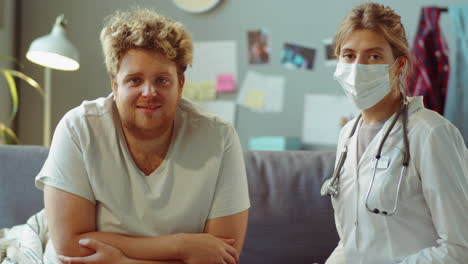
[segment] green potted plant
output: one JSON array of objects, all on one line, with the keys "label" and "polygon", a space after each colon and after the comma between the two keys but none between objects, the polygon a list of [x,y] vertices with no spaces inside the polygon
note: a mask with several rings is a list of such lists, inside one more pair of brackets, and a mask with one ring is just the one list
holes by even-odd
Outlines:
[{"label": "green potted plant", "polygon": [[[19,139],[11,128],[11,126],[16,116],[18,110],[19,104],[18,92],[15,77],[20,79],[24,81],[34,88],[39,92],[41,96],[44,96],[44,92],[38,83],[33,79],[20,71],[2,67],[0,65],[0,75],[4,77],[6,81],[12,102],[12,106],[9,118],[6,124],[0,121],[0,144],[19,144]],[[8,60],[13,61],[18,64],[21,68],[22,66],[18,63],[16,59],[8,57],[0,57],[0,60]]]}]

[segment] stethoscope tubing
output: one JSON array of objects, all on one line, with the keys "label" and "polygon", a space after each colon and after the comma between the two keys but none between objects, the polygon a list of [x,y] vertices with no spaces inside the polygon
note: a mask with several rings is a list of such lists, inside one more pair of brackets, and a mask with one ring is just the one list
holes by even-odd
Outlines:
[{"label": "stethoscope tubing", "polygon": [[[367,210],[373,213],[386,216],[390,216],[396,213],[398,205],[398,200],[402,181],[404,174],[406,177],[406,170],[408,166],[410,157],[407,127],[408,117],[408,103],[405,97],[403,95],[403,101],[401,107],[393,119],[391,124],[381,141],[375,158],[375,163],[372,172],[372,177],[366,195],[365,202],[365,206]],[[368,202],[369,197],[372,191],[375,179],[375,176],[378,164],[381,157],[381,154],[385,141],[402,113],[403,138],[405,150],[403,154],[402,168],[398,182],[395,197],[395,202],[392,210],[390,213],[377,209],[370,209]],[[346,143],[340,156],[336,169],[333,174],[332,178],[327,180],[322,188],[321,193],[323,196],[328,195],[335,199],[339,194],[339,182],[340,172],[342,169],[347,156],[348,147]],[[360,114],[357,118],[349,135],[348,140],[353,136],[357,128],[360,119],[362,115]]]}]

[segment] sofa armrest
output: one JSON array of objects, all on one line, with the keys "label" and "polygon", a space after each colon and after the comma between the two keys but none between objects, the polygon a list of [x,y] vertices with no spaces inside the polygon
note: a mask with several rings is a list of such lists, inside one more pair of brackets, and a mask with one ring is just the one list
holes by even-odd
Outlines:
[{"label": "sofa armrest", "polygon": [[38,212],[44,207],[43,202],[43,196],[41,191],[36,189],[34,183],[34,178],[42,167],[48,154],[48,148],[39,146],[20,146],[0,145],[0,228],[7,227],[19,224],[24,224],[30,216]]}]

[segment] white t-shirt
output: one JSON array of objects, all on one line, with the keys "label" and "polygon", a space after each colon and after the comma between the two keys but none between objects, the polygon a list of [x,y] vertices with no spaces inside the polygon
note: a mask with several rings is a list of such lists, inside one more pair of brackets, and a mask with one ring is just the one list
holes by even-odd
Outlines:
[{"label": "white t-shirt", "polygon": [[232,126],[218,117],[201,111],[197,106],[185,99],[181,99],[175,119],[173,136],[165,159],[159,167],[147,177],[141,172],[133,161],[126,144],[111,93],[107,98],[83,102],[80,106],[68,112],[59,123],[54,134],[48,158],[36,179],[36,186],[41,189],[46,184],[84,198],[96,204],[97,212],[97,231],[110,232],[133,236],[157,236],[176,233],[198,233],[203,232],[206,220],[236,214],[250,207],[246,174],[242,151],[236,131]]}]

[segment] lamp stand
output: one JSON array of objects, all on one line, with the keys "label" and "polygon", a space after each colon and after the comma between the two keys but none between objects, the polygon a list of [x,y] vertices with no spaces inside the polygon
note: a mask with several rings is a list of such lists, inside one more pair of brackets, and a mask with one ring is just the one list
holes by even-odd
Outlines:
[{"label": "lamp stand", "polygon": [[51,75],[52,71],[49,67],[45,67],[44,76],[44,88],[45,92],[44,99],[44,119],[43,117],[44,123],[43,130],[43,142],[44,146],[50,146],[51,138],[50,134],[51,132]]}]

